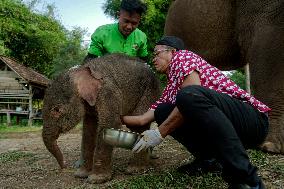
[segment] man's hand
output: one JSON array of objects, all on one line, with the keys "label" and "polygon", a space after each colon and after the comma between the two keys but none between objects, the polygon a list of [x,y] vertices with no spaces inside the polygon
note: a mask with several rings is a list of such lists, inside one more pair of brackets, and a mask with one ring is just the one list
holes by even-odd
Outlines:
[{"label": "man's hand", "polygon": [[154,130],[147,130],[142,133],[142,137],[138,142],[133,148],[132,151],[136,153],[140,152],[141,150],[145,150],[149,148],[149,147],[153,147],[161,143],[164,139],[161,135],[158,128]]}]

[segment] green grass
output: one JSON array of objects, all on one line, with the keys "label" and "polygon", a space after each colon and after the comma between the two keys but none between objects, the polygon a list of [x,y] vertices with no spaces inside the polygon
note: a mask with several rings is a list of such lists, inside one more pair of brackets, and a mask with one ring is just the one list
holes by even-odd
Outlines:
[{"label": "green grass", "polygon": [[258,167],[264,167],[269,165],[267,164],[270,164],[268,157],[268,154],[258,150],[248,150],[248,152],[250,159],[252,163],[253,164]]},{"label": "green grass", "polygon": [[[208,174],[200,176],[187,176],[189,175],[179,173],[175,170],[170,170],[170,171],[158,173],[150,173],[139,176],[132,177],[126,180],[120,181],[114,181],[109,184],[107,188],[114,189],[173,189],[171,188],[178,189],[190,188],[199,189],[210,189],[214,188],[223,189],[227,188],[227,185],[219,175],[212,174]],[[284,175],[284,171],[283,162],[280,161],[279,162],[277,156],[272,163],[268,154],[261,151],[255,150],[248,150],[248,152],[251,162],[255,165],[260,168],[268,169],[276,172],[280,175]]]},{"label": "green grass", "polygon": [[[0,123],[0,139],[2,138],[6,138],[3,134],[1,137],[1,134],[19,133],[26,132],[34,132],[41,131],[42,129],[42,124],[33,124],[33,126],[19,125],[6,126],[6,125]],[[80,130],[82,129],[82,125],[81,123],[77,125],[73,130]]]},{"label": "green grass", "polygon": [[42,126],[33,126],[29,127],[29,126],[16,125],[10,126],[0,125],[0,133],[11,133],[28,132],[40,131],[42,128]]},{"label": "green grass", "polygon": [[12,152],[1,153],[0,156],[0,163],[14,162],[17,161],[22,158],[30,157],[34,156],[34,154],[26,152],[16,151],[10,151]]},{"label": "green grass", "polygon": [[106,188],[113,189],[126,189],[124,188],[131,189],[167,189],[171,188],[178,189],[190,188],[199,189],[205,189],[220,188],[218,189],[227,188],[225,183],[220,176],[209,174],[197,177],[191,176],[191,177],[185,174],[181,174],[174,170],[165,172],[145,174],[145,175],[133,177],[127,180],[119,181],[113,183]]}]

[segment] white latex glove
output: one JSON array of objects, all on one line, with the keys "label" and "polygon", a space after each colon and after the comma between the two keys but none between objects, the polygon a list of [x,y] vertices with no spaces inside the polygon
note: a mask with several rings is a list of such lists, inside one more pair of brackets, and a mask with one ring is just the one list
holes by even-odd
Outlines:
[{"label": "white latex glove", "polygon": [[149,148],[149,147],[153,147],[161,143],[164,139],[161,135],[158,128],[154,130],[147,130],[142,133],[143,136],[142,137],[136,144],[133,148],[132,151],[136,153],[140,152],[141,150],[145,150]]}]

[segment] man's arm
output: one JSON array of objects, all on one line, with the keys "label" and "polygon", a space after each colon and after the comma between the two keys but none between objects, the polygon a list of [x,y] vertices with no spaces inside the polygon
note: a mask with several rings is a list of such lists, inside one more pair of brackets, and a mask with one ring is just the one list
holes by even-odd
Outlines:
[{"label": "man's arm", "polygon": [[[128,126],[143,126],[153,121],[154,121],[154,110],[148,110],[147,112],[142,115],[132,116],[122,116],[121,121]],[[166,135],[170,133],[170,132],[174,130],[174,126],[178,126],[184,121],[182,120],[180,124],[178,120],[182,118],[181,114],[180,113],[176,107],[173,111],[160,127],[166,127],[162,129],[165,136]],[[189,75],[188,75],[181,86],[182,88],[189,85],[200,85],[200,81],[198,72],[194,71]]]},{"label": "man's arm", "polygon": [[122,123],[126,125],[127,126],[132,127],[139,126],[137,127],[142,126],[143,126],[154,121],[154,110],[148,110],[147,112],[141,115],[133,116],[123,116],[121,117]]},{"label": "man's arm", "polygon": [[193,71],[190,75],[188,75],[184,81],[181,86],[181,88],[183,88],[190,85],[201,85],[201,84],[198,72],[197,71]]},{"label": "man's arm", "polygon": [[91,41],[90,46],[88,52],[88,54],[90,54],[97,57],[103,55],[103,37],[102,33],[103,29],[104,28],[100,27],[91,35]]},{"label": "man's arm", "polygon": [[[174,108],[174,109],[165,121],[159,126],[159,130],[162,137],[165,137],[181,125],[183,124],[184,120],[182,115],[179,111],[177,107]],[[193,71],[190,75],[188,75],[181,86],[181,88],[192,85],[201,85],[201,84],[198,72],[197,71]]]},{"label": "man's arm", "polygon": [[[184,123],[184,119],[182,114],[179,111],[177,107],[174,108],[174,109],[167,118],[157,129],[151,130],[147,130],[142,133],[143,136],[133,148],[132,151],[137,153],[141,151],[150,147],[153,147],[161,143],[165,137],[179,127]],[[181,88],[191,85],[200,85],[200,80],[198,72],[194,71],[189,75],[187,76],[182,85]],[[154,111],[153,114],[154,116]]]},{"label": "man's arm", "polygon": [[179,111],[177,107],[174,108],[174,109],[168,117],[159,127],[159,131],[162,137],[164,138],[173,131],[181,125],[182,125],[184,121],[183,117]]},{"label": "man's arm", "polygon": [[149,56],[147,44],[147,37],[145,33],[143,33],[142,37],[141,41],[142,39],[142,42],[138,50],[137,55],[140,58],[146,62],[150,61],[149,60]]}]

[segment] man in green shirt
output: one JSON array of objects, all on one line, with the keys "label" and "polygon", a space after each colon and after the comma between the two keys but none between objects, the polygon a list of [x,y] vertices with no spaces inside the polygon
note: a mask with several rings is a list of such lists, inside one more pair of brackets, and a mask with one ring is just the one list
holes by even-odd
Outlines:
[{"label": "man in green shirt", "polygon": [[[116,53],[123,53],[132,56],[138,57],[146,61],[148,56],[147,47],[147,38],[146,34],[137,28],[140,22],[142,13],[145,13],[147,8],[146,5],[139,0],[122,0],[118,14],[118,23],[113,24],[109,24],[101,26],[92,34],[90,47],[88,51],[88,55],[86,56],[84,61],[87,61],[89,59],[99,57],[107,54]],[[80,160],[76,161],[74,166],[77,168],[83,164],[83,158],[81,155]],[[152,158],[156,158],[156,155],[152,155],[151,154]]]},{"label": "man in green shirt", "polygon": [[148,55],[147,48],[147,38],[146,34],[137,28],[140,22],[141,16],[146,10],[146,5],[139,0],[122,0],[120,7],[120,10],[118,14],[118,23],[105,25],[101,26],[92,34],[90,47],[86,58],[94,58],[102,56],[111,53],[122,53],[126,54],[130,56],[135,56],[140,58],[146,60]]}]

